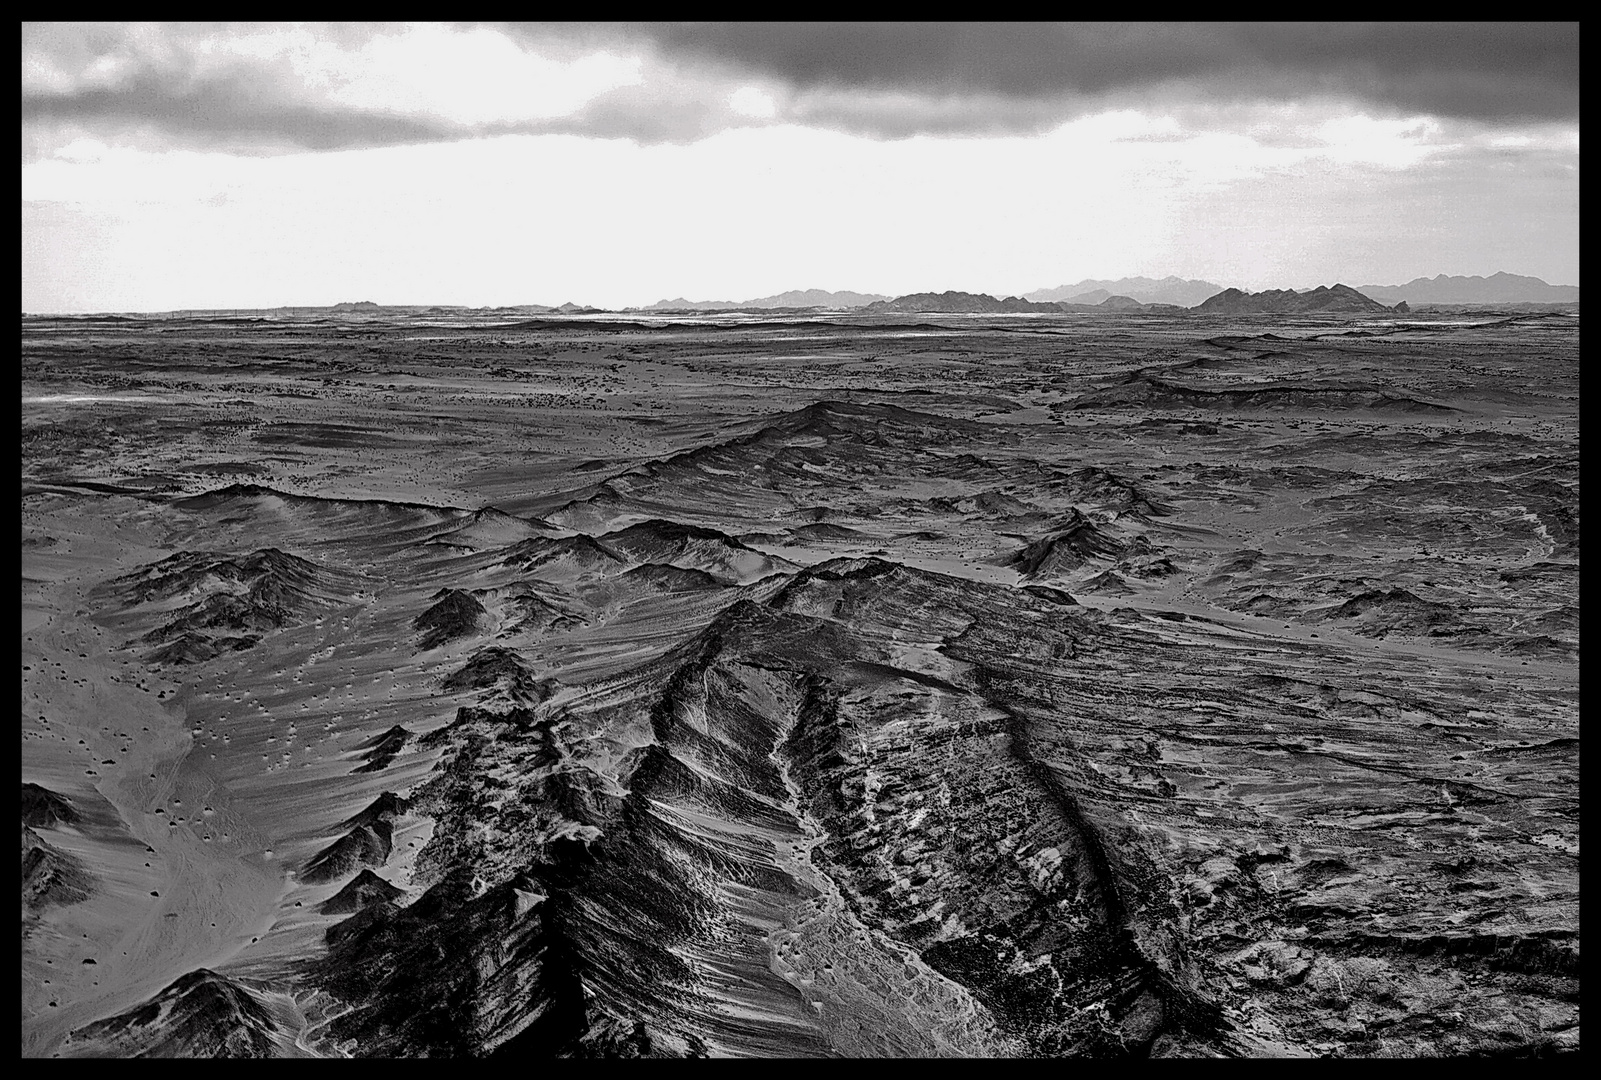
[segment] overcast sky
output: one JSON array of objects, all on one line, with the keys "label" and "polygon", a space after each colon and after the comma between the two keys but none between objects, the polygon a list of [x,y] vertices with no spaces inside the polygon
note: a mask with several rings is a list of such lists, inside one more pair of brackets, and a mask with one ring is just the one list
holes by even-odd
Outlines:
[{"label": "overcast sky", "polygon": [[619,308],[675,297],[737,300],[811,287],[885,293],[956,289],[1005,295],[1092,278],[1176,275],[1245,288],[1403,283],[1417,276],[1511,272],[1579,284],[1578,24],[760,24],[63,24],[22,27],[22,310],[143,311],[355,301],[483,305],[576,302]]}]

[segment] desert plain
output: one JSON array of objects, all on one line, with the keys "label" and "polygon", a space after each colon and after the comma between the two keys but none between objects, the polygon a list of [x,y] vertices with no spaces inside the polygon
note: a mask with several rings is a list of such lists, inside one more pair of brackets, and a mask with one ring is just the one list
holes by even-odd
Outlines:
[{"label": "desert plain", "polygon": [[1460,312],[1364,317],[730,315],[537,319],[419,310],[368,315],[24,317],[22,328],[22,1050],[24,1056],[1541,1056],[1579,1048],[1579,318],[1575,312]]}]

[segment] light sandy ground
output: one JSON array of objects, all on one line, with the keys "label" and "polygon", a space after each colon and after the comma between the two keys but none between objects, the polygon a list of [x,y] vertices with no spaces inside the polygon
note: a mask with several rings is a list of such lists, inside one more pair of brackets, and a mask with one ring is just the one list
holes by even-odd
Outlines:
[{"label": "light sandy ground", "polygon": [[[91,866],[96,883],[88,902],[50,910],[26,936],[23,969],[24,1054],[36,1053],[74,1027],[137,1004],[188,969],[220,966],[266,930],[286,883],[282,871],[262,856],[261,837],[229,807],[228,791],[195,753],[186,715],[171,696],[177,685],[157,676],[124,652],[108,652],[104,631],[72,615],[84,609],[87,582],[67,568],[127,569],[159,553],[141,547],[137,527],[105,527],[104,516],[60,513],[50,523],[58,544],[43,554],[24,549],[24,578],[37,582],[24,591],[24,614],[36,623],[23,640],[23,715],[48,718],[48,726],[25,746],[22,778],[66,795],[84,809],[105,807],[107,821],[79,828],[52,830],[49,840]],[[182,804],[188,822],[176,828],[154,808]]]}]

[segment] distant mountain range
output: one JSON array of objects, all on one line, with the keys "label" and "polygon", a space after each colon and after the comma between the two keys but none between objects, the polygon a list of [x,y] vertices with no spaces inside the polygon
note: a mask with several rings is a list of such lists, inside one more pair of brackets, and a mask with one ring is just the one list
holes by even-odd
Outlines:
[{"label": "distant mountain range", "polygon": [[[624,311],[720,311],[817,308],[885,313],[1094,313],[1127,312],[1172,313],[1188,308],[1204,313],[1380,312],[1434,305],[1579,303],[1579,286],[1552,285],[1539,278],[1500,272],[1487,276],[1422,276],[1404,285],[1325,286],[1304,290],[1268,290],[1255,294],[1201,280],[1133,277],[1110,280],[1086,279],[1077,283],[1005,298],[958,291],[912,293],[894,298],[881,294],[816,289],[796,290],[743,301],[693,301],[679,297]],[[239,315],[249,312],[291,314],[410,315],[476,313],[535,315],[600,313],[607,310],[568,302],[557,306],[531,304],[484,308],[449,305],[388,305],[366,300],[322,306],[170,312],[170,314]]]},{"label": "distant mountain range", "polygon": [[1087,279],[1076,284],[1038,290],[1024,294],[1025,299],[1037,302],[1068,302],[1082,304],[1098,304],[1113,296],[1125,296],[1146,304],[1156,303],[1192,307],[1223,290],[1222,286],[1203,280],[1185,280],[1172,275],[1159,280],[1142,277],[1133,277],[1110,280]]},{"label": "distant mountain range", "polygon": [[639,311],[677,310],[715,311],[754,308],[799,308],[812,307],[835,308],[855,308],[890,299],[887,295],[859,293],[848,291],[832,292],[818,289],[788,291],[771,296],[742,301],[692,301],[682,298],[660,301]]},{"label": "distant mountain range", "polygon": [[1305,292],[1290,290],[1268,290],[1257,293],[1248,293],[1231,288],[1214,295],[1191,310],[1198,314],[1244,314],[1389,313],[1394,309],[1373,299],[1359,291],[1343,284],[1337,284],[1331,287],[1321,286]]},{"label": "distant mountain range", "polygon": [[1103,313],[1138,311],[1157,312],[1177,312],[1183,309],[1175,305],[1158,304],[1149,306],[1127,296],[1108,296],[1096,303],[1036,302],[1019,297],[996,298],[987,294],[948,291],[943,293],[917,293],[869,304],[863,310],[869,314],[908,313],[977,313],[986,314],[1009,313]]},{"label": "distant mountain range", "polygon": [[[1579,303],[1578,286],[1551,285],[1539,278],[1499,272],[1488,277],[1439,275],[1431,279],[1419,277],[1404,285],[1362,285],[1354,290],[1370,299],[1389,306],[1405,301],[1412,307],[1430,304]],[[1223,287],[1204,280],[1188,280],[1170,276],[1160,280],[1138,277],[1104,280],[1086,279],[1076,284],[1024,293],[1024,299],[1036,302],[1065,302],[1096,305],[1117,294],[1148,304],[1159,303],[1195,307],[1224,291]]]},{"label": "distant mountain range", "polygon": [[357,315],[379,317],[409,317],[478,315],[519,316],[594,314],[606,313],[606,309],[580,305],[568,302],[558,306],[532,304],[489,307],[474,307],[463,305],[430,305],[380,304],[369,300],[322,306],[310,305],[287,305],[270,308],[179,309],[156,314],[186,317],[314,317],[331,315]]},{"label": "distant mountain range", "polygon": [[1420,304],[1542,303],[1579,303],[1579,286],[1551,285],[1539,278],[1499,272],[1488,277],[1438,275],[1432,279],[1419,277],[1404,285],[1387,286],[1373,285],[1360,286],[1359,291],[1371,298],[1390,305],[1405,300],[1414,307]]}]

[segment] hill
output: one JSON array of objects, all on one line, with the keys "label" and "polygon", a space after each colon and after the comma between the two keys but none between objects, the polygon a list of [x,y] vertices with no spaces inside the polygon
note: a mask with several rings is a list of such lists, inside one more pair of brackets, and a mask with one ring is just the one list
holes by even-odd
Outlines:
[{"label": "hill", "polygon": [[1203,314],[1247,314],[1388,313],[1393,309],[1342,283],[1331,287],[1323,286],[1301,293],[1291,290],[1268,290],[1257,293],[1246,293],[1238,289],[1227,289],[1207,299],[1193,310]]},{"label": "hill", "polygon": [[1036,304],[1018,297],[999,299],[992,296],[958,291],[947,291],[943,293],[926,292],[910,294],[869,304],[865,309],[868,313],[1001,313],[1056,312],[1060,310],[1055,304]]}]

